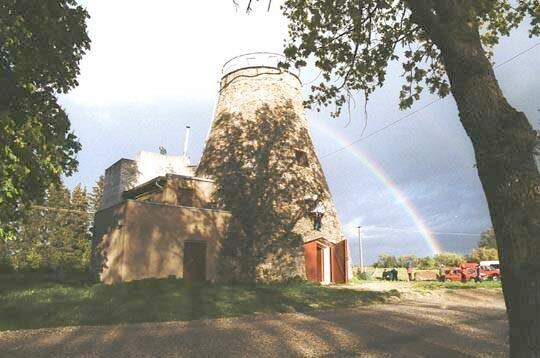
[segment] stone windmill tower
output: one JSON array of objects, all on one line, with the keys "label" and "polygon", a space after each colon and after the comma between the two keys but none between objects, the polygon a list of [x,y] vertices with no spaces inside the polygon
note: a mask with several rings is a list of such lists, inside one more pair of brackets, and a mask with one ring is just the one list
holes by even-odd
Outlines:
[{"label": "stone windmill tower", "polygon": [[[223,253],[232,267],[223,270],[229,273],[236,271],[258,281],[268,281],[281,280],[297,276],[319,281],[340,282],[346,279],[349,265],[347,246],[322,169],[313,147],[304,113],[301,82],[296,74],[278,68],[278,62],[283,59],[280,55],[265,53],[256,53],[235,57],[224,65],[214,120],[196,175],[214,178],[217,184],[216,200],[232,213],[238,225],[234,225]],[[320,230],[314,230],[313,210],[318,201],[323,203],[325,211]]]}]

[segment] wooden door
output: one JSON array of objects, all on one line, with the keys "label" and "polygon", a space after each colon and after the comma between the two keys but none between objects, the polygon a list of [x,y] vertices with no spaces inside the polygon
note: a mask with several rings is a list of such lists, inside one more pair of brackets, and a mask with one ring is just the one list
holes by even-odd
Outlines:
[{"label": "wooden door", "polygon": [[337,283],[347,283],[347,240],[343,240],[331,247],[332,282]]},{"label": "wooden door", "polygon": [[318,262],[317,255],[318,251],[317,250],[317,242],[315,241],[304,244],[305,261],[306,273],[306,278],[311,281],[318,281],[318,271],[317,260]]},{"label": "wooden door", "polygon": [[324,256],[323,258],[324,251],[322,247],[321,246],[317,246],[317,279],[318,283],[323,281],[324,273]]},{"label": "wooden door", "polygon": [[207,246],[206,242],[202,241],[186,241],[184,244],[183,274],[183,278],[187,280],[194,281],[206,281],[206,256]]}]

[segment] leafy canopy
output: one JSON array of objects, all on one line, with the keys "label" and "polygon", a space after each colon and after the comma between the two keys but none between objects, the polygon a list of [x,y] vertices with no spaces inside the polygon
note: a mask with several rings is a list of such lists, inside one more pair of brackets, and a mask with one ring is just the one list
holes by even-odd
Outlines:
[{"label": "leafy canopy", "polygon": [[471,261],[475,262],[486,261],[499,260],[498,253],[496,248],[484,247],[478,247],[480,248],[473,249],[472,252],[471,257]]},{"label": "leafy canopy", "polygon": [[73,271],[83,271],[89,268],[91,249],[91,236],[90,229],[93,217],[88,211],[91,205],[91,199],[83,187],[79,184],[71,191],[62,184],[49,187],[47,191],[42,206],[35,206],[25,211],[16,236],[4,244],[7,252],[7,263],[12,270],[19,271],[37,270],[46,271],[54,271],[58,273]]},{"label": "leafy canopy", "polygon": [[[401,108],[406,109],[419,99],[424,88],[443,97],[449,94],[449,85],[439,49],[424,29],[415,22],[411,3],[419,1],[408,0],[286,0],[281,8],[289,21],[289,35],[284,52],[288,60],[285,67],[293,65],[298,68],[305,66],[312,60],[321,73],[322,81],[312,86],[312,92],[306,104],[318,108],[335,104],[334,116],[339,115],[341,108],[350,98],[353,92],[362,91],[366,97],[384,83],[387,65],[394,60],[402,63],[404,82],[399,95]],[[509,34],[510,30],[517,27],[527,15],[531,23],[530,36],[540,35],[540,2],[536,0],[465,0],[456,5],[466,7],[468,20],[480,28],[482,43],[488,50],[497,43],[500,36]],[[443,16],[444,0],[423,1],[421,5],[435,18]]]},{"label": "leafy canopy", "polygon": [[479,249],[480,248],[488,248],[497,249],[497,245],[495,233],[493,228],[488,229],[483,232],[482,232],[480,240],[478,244]]},{"label": "leafy canopy", "polygon": [[70,123],[67,115],[57,102],[56,94],[66,92],[77,85],[76,77],[79,72],[79,62],[89,46],[90,41],[86,31],[87,12],[73,0],[5,0],[0,3],[0,92],[0,239],[13,236],[13,227],[24,209],[31,201],[41,199],[50,184],[58,184],[61,174],[70,175],[77,167],[76,154],[81,147],[74,134],[70,132]]}]

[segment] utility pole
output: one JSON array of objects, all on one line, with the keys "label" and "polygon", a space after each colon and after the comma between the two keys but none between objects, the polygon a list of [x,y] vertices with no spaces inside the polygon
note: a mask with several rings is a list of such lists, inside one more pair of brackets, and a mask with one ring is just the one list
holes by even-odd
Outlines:
[{"label": "utility pole", "polygon": [[358,233],[359,245],[360,263],[360,272],[364,272],[364,268],[363,251],[362,243],[361,230],[361,226],[358,226]]}]

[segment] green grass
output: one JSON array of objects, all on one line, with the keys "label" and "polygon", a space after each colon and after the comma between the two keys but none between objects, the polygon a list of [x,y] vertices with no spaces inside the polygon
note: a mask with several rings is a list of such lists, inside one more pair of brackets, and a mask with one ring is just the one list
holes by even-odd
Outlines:
[{"label": "green grass", "polygon": [[384,302],[391,296],[400,296],[394,289],[388,292],[360,292],[344,288],[334,289],[307,282],[273,285],[247,285],[193,284],[175,279],[151,279],[113,285],[107,285],[76,280],[57,282],[30,277],[19,278],[9,277],[0,277],[0,330],[4,330],[79,325],[100,325],[142,322],[175,321],[237,316],[246,314],[280,312],[303,312]]},{"label": "green grass", "polygon": [[448,282],[426,281],[418,281],[414,283],[414,287],[418,289],[426,290],[443,289],[475,289],[480,288],[495,289],[499,289],[502,287],[500,281],[489,281],[477,282],[471,281],[463,283],[461,282]]}]

